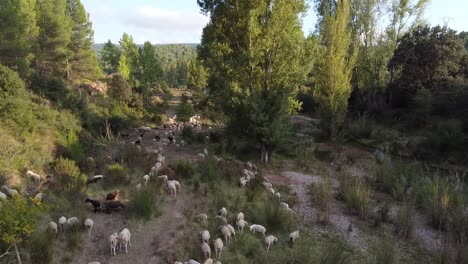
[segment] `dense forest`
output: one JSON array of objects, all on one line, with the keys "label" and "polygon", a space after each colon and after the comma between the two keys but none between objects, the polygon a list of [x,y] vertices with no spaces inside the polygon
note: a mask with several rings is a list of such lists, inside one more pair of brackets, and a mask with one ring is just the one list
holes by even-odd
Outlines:
[{"label": "dense forest", "polygon": [[[3,0],[0,6],[0,187],[0,263],[94,263],[91,257],[112,264],[108,251],[108,227],[132,226],[137,232],[135,248],[146,246],[142,262],[171,263],[180,258],[203,258],[197,235],[202,227],[219,234],[219,219],[228,225],[223,212],[203,226],[197,222],[196,210],[204,210],[215,216],[220,208],[244,212],[251,224],[262,224],[282,240],[270,253],[264,250],[264,240],[246,231],[235,239],[217,259],[231,263],[468,263],[468,199],[468,177],[468,32],[458,32],[445,25],[429,25],[423,20],[429,0],[197,0],[200,11],[211,19],[204,29],[199,44],[168,44],[136,43],[130,33],[123,33],[118,43],[95,44],[91,19],[80,0]],[[69,223],[66,230],[47,230],[64,214],[95,219],[98,235],[88,239]],[[111,215],[93,213],[84,201],[91,197],[103,197],[107,193],[121,195],[124,209]],[[166,193],[170,185],[160,183],[164,176],[178,180],[184,185],[177,199]],[[315,32],[304,34],[302,20],[305,13],[314,11],[318,16]],[[131,251],[114,263],[139,263]],[[295,246],[291,235],[295,229],[301,229],[301,238]],[[347,227],[338,227],[334,221],[338,211]],[[164,247],[163,237],[172,248],[156,252],[153,247]],[[150,229],[163,238],[149,238]],[[434,241],[429,247],[419,240]]]}]

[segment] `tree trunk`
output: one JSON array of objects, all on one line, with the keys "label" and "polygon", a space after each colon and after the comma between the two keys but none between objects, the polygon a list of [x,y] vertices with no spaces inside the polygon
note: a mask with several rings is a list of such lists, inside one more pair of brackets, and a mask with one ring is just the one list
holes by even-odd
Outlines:
[{"label": "tree trunk", "polygon": [[23,264],[22,263],[19,253],[18,249],[16,244],[14,244],[15,249],[17,258],[19,264]]},{"label": "tree trunk", "polygon": [[268,163],[269,161],[270,156],[270,152],[267,147],[263,144],[261,144],[261,161],[265,163]]}]

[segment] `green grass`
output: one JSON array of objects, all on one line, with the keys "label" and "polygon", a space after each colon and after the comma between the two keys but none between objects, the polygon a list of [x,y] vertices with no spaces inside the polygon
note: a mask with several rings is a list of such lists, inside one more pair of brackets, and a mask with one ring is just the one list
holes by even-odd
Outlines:
[{"label": "green grass", "polygon": [[340,175],[341,181],[341,189],[340,196],[349,208],[353,210],[361,219],[367,219],[369,212],[370,208],[371,196],[371,190],[369,184],[362,179],[358,177],[354,177],[346,174]]},{"label": "green grass", "polygon": [[127,211],[131,219],[147,221],[162,214],[159,201],[154,190],[153,186],[149,186],[148,188],[143,188],[139,191],[135,191],[131,197],[131,201],[128,207]]},{"label": "green grass", "polygon": [[333,191],[332,184],[330,177],[327,177],[324,181],[312,186],[311,191],[313,195],[313,199],[317,201],[319,206],[320,211],[318,217],[319,222],[326,224],[328,224],[330,219],[331,208],[334,197]]}]

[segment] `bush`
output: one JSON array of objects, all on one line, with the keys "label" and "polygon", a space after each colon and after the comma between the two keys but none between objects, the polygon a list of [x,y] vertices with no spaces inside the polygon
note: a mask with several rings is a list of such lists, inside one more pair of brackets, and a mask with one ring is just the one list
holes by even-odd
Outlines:
[{"label": "bush", "polygon": [[81,144],[77,135],[74,131],[69,131],[67,138],[66,147],[67,153],[70,158],[74,160],[79,162],[85,158],[85,150],[83,145]]},{"label": "bush", "polygon": [[130,178],[125,167],[120,164],[116,163],[113,164],[108,166],[107,166],[105,174],[104,181],[112,186],[123,185],[129,184],[130,182]]},{"label": "bush", "polygon": [[76,164],[75,161],[63,158],[59,158],[59,159],[55,161],[54,169],[57,175],[62,186],[68,189],[72,190],[83,191],[86,187],[86,182],[87,178],[85,175],[81,174],[80,170]]},{"label": "bush", "polygon": [[366,219],[368,215],[370,203],[370,186],[366,183],[360,178],[347,175],[341,175],[341,191],[340,195],[346,204],[358,214],[361,219]]},{"label": "bush", "polygon": [[366,138],[370,138],[371,135],[373,130],[373,124],[364,115],[356,120],[352,121],[349,125],[349,133],[352,137],[357,139]]},{"label": "bush", "polygon": [[411,201],[412,200],[405,200],[402,206],[398,212],[395,221],[394,225],[395,223],[396,230],[399,236],[405,238],[411,238],[414,227],[413,210],[413,205]]},{"label": "bush", "polygon": [[436,150],[440,152],[444,153],[456,150],[464,143],[464,136],[461,121],[454,119],[450,119],[437,122],[431,131],[427,139],[426,144],[426,148],[432,150]]},{"label": "bush", "polygon": [[183,104],[182,104],[178,107],[176,115],[177,115],[177,120],[181,122],[188,122],[190,117],[194,115],[194,109],[192,105],[187,103]]},{"label": "bush", "polygon": [[393,195],[395,199],[399,200],[403,199],[406,195],[412,183],[417,180],[417,176],[421,175],[423,171],[419,163],[414,162],[410,163],[400,162],[392,162],[388,160],[385,160],[381,163],[374,165],[374,179],[373,184],[377,190]]},{"label": "bush", "polygon": [[0,64],[0,98],[11,97],[22,97],[26,95],[24,83],[20,77],[19,77],[18,73],[7,67]]},{"label": "bush", "polygon": [[54,256],[53,255],[53,248],[55,244],[54,241],[54,235],[50,232],[46,231],[42,231],[36,230],[28,241],[27,245],[29,252],[30,263],[45,264],[53,263]]},{"label": "bush", "polygon": [[332,183],[330,177],[327,177],[324,182],[319,183],[316,185],[312,186],[312,193],[315,194],[315,198],[318,202],[320,210],[318,217],[319,222],[321,222],[325,224],[328,224],[331,211],[332,208],[331,208],[333,200],[333,194]]},{"label": "bush", "polygon": [[126,102],[130,100],[131,98],[132,93],[132,89],[131,87],[123,76],[119,74],[113,74],[113,75],[108,81],[108,92],[109,96],[115,100],[122,102]]},{"label": "bush", "polygon": [[156,194],[153,188],[144,188],[139,191],[134,193],[133,197],[132,197],[130,205],[128,209],[129,215],[134,219],[141,219],[147,221],[154,217],[159,216],[161,213],[160,209],[158,206],[158,202],[156,198]]},{"label": "bush", "polygon": [[185,160],[177,160],[174,165],[174,170],[176,174],[177,177],[187,179],[193,176],[195,172],[195,170],[193,166],[191,165],[189,161]]},{"label": "bush", "polygon": [[396,243],[393,239],[391,235],[386,233],[379,239],[377,239],[371,248],[370,253],[370,258],[368,262],[370,264],[389,264],[400,263],[399,261]]}]

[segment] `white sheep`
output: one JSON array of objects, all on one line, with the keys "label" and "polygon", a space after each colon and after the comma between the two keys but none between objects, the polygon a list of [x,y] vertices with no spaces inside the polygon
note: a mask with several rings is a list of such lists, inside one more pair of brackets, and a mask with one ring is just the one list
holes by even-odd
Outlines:
[{"label": "white sheep", "polygon": [[147,174],[143,176],[144,184],[146,186],[147,186],[147,182],[148,182],[150,178],[151,177]]},{"label": "white sheep", "polygon": [[185,264],[200,264],[200,263],[192,259],[190,259],[190,260],[184,263]]},{"label": "white sheep", "polygon": [[281,202],[280,205],[281,207],[287,210],[291,210],[288,204],[284,202]]},{"label": "white sheep", "polygon": [[102,264],[99,262],[90,262],[87,264]]},{"label": "white sheep", "polygon": [[31,179],[35,181],[36,184],[39,184],[41,180],[41,176],[39,174],[32,172],[34,171],[28,170],[27,169],[26,175],[31,178]]},{"label": "white sheep", "polygon": [[213,260],[210,258],[209,258],[202,264],[213,264]]},{"label": "white sheep", "polygon": [[88,220],[87,218],[84,222],[84,226],[87,228],[88,232],[88,236],[90,236],[92,229],[94,225],[94,221],[93,220],[88,218]]},{"label": "white sheep", "polygon": [[224,207],[222,207],[219,211],[219,215],[223,216],[224,217],[228,216],[227,215],[227,209]]},{"label": "white sheep", "polygon": [[118,236],[119,244],[119,249],[121,252],[122,247],[125,246],[125,250],[127,254],[128,252],[127,245],[130,244],[128,245],[132,246],[131,243],[130,238],[131,240],[131,235],[130,231],[126,228],[125,228],[121,230]]},{"label": "white sheep", "polygon": [[296,231],[295,231],[289,234],[289,239],[291,243],[294,243],[298,238],[299,240],[299,230],[298,230]]},{"label": "white sheep", "polygon": [[67,218],[63,216],[61,217],[60,217],[58,221],[60,230],[63,232],[64,230],[64,226],[67,222]]},{"label": "white sheep", "polygon": [[67,224],[70,226],[73,226],[79,223],[79,219],[76,217],[72,217],[67,220]]},{"label": "white sheep", "polygon": [[119,240],[119,235],[118,233],[114,233],[110,235],[108,240],[109,240],[110,245],[111,255],[116,255],[116,250]]},{"label": "white sheep", "polygon": [[278,199],[280,202],[281,198],[281,193],[277,192],[276,194],[275,192],[275,195]]},{"label": "white sheep", "polygon": [[1,192],[0,193],[0,199],[6,200],[7,199],[7,195],[5,193]]},{"label": "white sheep", "polygon": [[240,219],[244,219],[244,213],[243,212],[240,212],[237,214],[236,221],[242,220]]},{"label": "white sheep", "polygon": [[202,153],[198,153],[198,155],[197,153],[198,157],[202,158],[203,160],[205,157],[206,156]]},{"label": "white sheep", "polygon": [[265,181],[261,183],[263,184],[262,185],[267,189],[272,188],[272,184],[266,181]]},{"label": "white sheep", "polygon": [[35,195],[35,199],[37,199],[40,203],[42,200],[45,196],[45,194],[41,192],[42,193],[38,193]]},{"label": "white sheep", "polygon": [[206,148],[204,148],[204,155],[207,156],[208,156],[208,152]]},{"label": "white sheep", "polygon": [[278,240],[275,236],[271,235],[265,238],[265,242],[267,247],[267,253],[268,253],[270,248],[273,243],[277,243],[278,241]]},{"label": "white sheep", "polygon": [[161,175],[157,177],[162,180],[163,180],[163,181],[166,185],[168,181],[168,176],[166,175]]},{"label": "white sheep", "polygon": [[265,238],[265,236],[266,228],[261,225],[254,224],[249,227],[251,232],[256,233],[262,233]]},{"label": "white sheep", "polygon": [[218,238],[214,241],[214,245],[215,253],[217,258],[220,259],[220,256],[222,252],[224,246],[223,241],[219,238]]},{"label": "white sheep", "polygon": [[237,226],[240,232],[242,232],[245,226],[249,224],[243,219],[239,219],[236,223]]},{"label": "white sheep", "polygon": [[6,195],[10,197],[12,197],[18,195],[19,195],[18,191],[14,189],[10,188],[5,185],[3,185],[2,188],[5,192]]},{"label": "white sheep", "polygon": [[241,188],[245,187],[245,186],[247,183],[248,182],[246,177],[242,177],[239,179],[240,185]]},{"label": "white sheep", "polygon": [[200,235],[202,242],[209,242],[210,236],[210,234],[208,230],[203,230],[205,231],[201,231],[200,234]]},{"label": "white sheep", "polygon": [[140,184],[139,182],[136,186],[137,191],[138,190],[141,190],[142,186],[141,182]]},{"label": "white sheep", "polygon": [[171,182],[168,182],[167,186],[169,190],[171,195],[172,195],[176,198],[177,189],[176,185],[173,181],[169,181]]},{"label": "white sheep", "polygon": [[180,141],[180,146],[183,147],[184,147],[185,143],[185,141],[183,140]]},{"label": "white sheep", "polygon": [[236,241],[236,234],[235,230],[233,226],[229,224],[226,225],[226,226],[234,237]]},{"label": "white sheep", "polygon": [[205,258],[210,258],[211,256],[211,249],[207,242],[203,242],[201,248],[203,254]]},{"label": "white sheep", "polygon": [[249,161],[245,163],[247,164],[246,165],[249,170],[252,170],[253,168],[253,166],[251,162]]},{"label": "white sheep", "polygon": [[202,222],[202,223],[206,225],[207,224],[208,216],[208,215],[204,213],[199,213],[201,214],[197,215],[196,219],[197,219]]},{"label": "white sheep", "polygon": [[232,238],[231,235],[231,233],[230,229],[226,226],[222,226],[221,228],[221,232],[224,237],[226,243],[227,245]]},{"label": "white sheep", "polygon": [[57,223],[56,223],[52,221],[51,220],[48,224],[48,230],[49,230],[53,232],[58,233],[58,227]]},{"label": "white sheep", "polygon": [[275,192],[273,188],[269,188],[266,190],[274,195],[275,193]]}]

